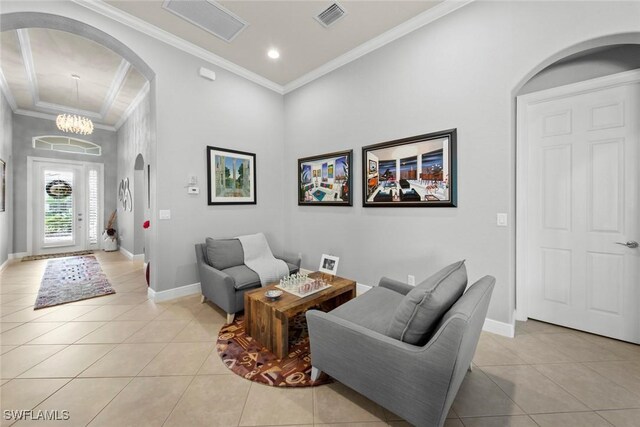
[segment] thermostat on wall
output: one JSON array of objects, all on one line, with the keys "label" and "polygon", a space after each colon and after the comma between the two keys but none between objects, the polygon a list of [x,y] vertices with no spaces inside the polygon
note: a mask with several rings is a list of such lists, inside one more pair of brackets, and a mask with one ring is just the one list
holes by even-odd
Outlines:
[{"label": "thermostat on wall", "polygon": [[199,194],[199,187],[193,186],[189,186],[188,189],[188,194],[193,194],[195,195]]}]

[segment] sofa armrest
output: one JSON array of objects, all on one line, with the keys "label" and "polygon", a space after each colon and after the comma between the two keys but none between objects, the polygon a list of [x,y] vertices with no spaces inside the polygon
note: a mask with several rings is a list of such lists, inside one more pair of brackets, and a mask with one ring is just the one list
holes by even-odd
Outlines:
[{"label": "sofa armrest", "polygon": [[325,372],[334,378],[390,410],[406,414],[408,419],[422,419],[426,425],[437,425],[444,405],[453,370],[455,366],[457,353],[466,322],[463,318],[453,317],[444,324],[429,343],[421,347],[408,344],[373,331],[333,315],[310,309],[306,314],[309,331],[313,367]]},{"label": "sofa armrest", "polygon": [[379,282],[379,286],[386,288],[404,295],[408,294],[415,287],[402,282],[392,279],[386,277],[382,277]]},{"label": "sofa armrest", "polygon": [[196,245],[196,258],[198,270],[200,276],[201,292],[206,298],[213,302],[228,313],[234,314],[239,311],[236,305],[236,300],[235,279],[222,271],[216,269],[205,262],[201,245]]},{"label": "sofa armrest", "polygon": [[300,268],[301,264],[301,256],[297,255],[283,254],[280,258],[286,262],[295,265],[299,268]]}]

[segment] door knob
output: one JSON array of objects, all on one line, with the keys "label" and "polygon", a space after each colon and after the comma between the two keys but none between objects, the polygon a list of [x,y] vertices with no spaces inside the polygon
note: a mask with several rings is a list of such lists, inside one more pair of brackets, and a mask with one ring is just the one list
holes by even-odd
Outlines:
[{"label": "door knob", "polygon": [[640,246],[638,242],[634,241],[627,241],[626,243],[620,242],[616,242],[616,244],[622,245],[627,247],[630,248],[637,248]]}]

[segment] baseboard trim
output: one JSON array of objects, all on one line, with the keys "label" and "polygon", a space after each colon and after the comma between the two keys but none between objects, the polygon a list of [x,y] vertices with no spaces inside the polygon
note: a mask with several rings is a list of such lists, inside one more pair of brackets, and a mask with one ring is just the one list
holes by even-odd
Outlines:
[{"label": "baseboard trim", "polygon": [[507,337],[512,338],[515,336],[515,325],[486,318],[483,327],[484,331]]},{"label": "baseboard trim", "polygon": [[130,260],[132,260],[134,255],[130,252],[121,246],[119,248],[119,252],[125,256]]},{"label": "baseboard trim", "polygon": [[128,258],[128,259],[133,261],[144,260],[144,254],[137,254],[135,255],[121,246],[119,249],[120,254],[121,253]]},{"label": "baseboard trim", "polygon": [[362,284],[360,283],[356,283],[356,295],[360,295],[368,291],[372,288],[371,286]]},{"label": "baseboard trim", "polygon": [[201,286],[199,282],[183,286],[162,291],[155,291],[149,287],[148,290],[148,297],[155,302],[159,302],[166,301],[182,297],[201,293]]},{"label": "baseboard trim", "polygon": [[8,260],[20,259],[29,255],[29,253],[27,252],[22,252],[18,253],[12,253],[8,255]]},{"label": "baseboard trim", "polygon": [[10,264],[11,260],[10,258],[7,258],[1,266],[0,264],[0,272],[1,272]]},{"label": "baseboard trim", "polygon": [[133,258],[133,254],[124,248],[123,247],[119,247],[118,251],[123,255],[129,259],[132,260]]}]

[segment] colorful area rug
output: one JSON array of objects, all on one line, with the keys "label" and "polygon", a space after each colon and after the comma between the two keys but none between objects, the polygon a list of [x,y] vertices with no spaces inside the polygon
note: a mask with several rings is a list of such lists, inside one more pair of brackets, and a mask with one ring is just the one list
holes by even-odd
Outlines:
[{"label": "colorful area rug", "polygon": [[311,368],[310,345],[305,316],[300,314],[293,321],[289,331],[290,349],[289,355],[280,360],[271,352],[245,333],[243,316],[237,317],[233,323],[223,326],[220,331],[217,342],[217,350],[224,364],[234,373],[249,380],[277,387],[305,387],[323,385],[333,381],[324,372],[316,382],[310,379]]},{"label": "colorful area rug", "polygon": [[94,256],[79,256],[52,260],[48,261],[34,307],[34,310],[43,308],[115,293],[101,268],[99,263]]},{"label": "colorful area rug", "polygon": [[46,254],[30,256],[23,257],[20,261],[29,261],[46,259],[57,258],[76,256],[93,254],[93,250],[84,250],[82,251],[68,252],[64,253]]}]

